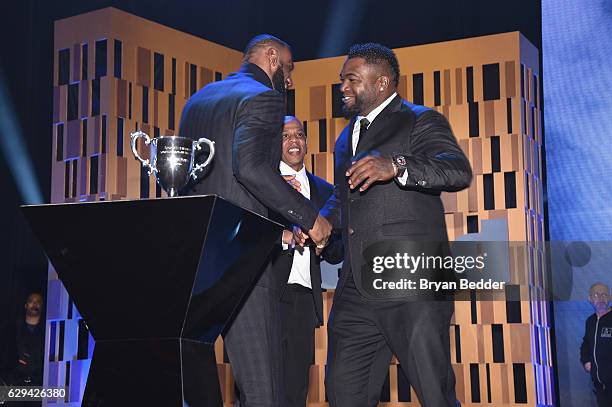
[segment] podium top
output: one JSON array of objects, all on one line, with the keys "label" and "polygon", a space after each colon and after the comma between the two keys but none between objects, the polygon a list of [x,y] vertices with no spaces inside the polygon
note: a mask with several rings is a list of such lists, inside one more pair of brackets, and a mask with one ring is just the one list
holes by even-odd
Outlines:
[{"label": "podium top", "polygon": [[274,244],[279,241],[283,226],[258,214],[240,207],[216,195],[153,199],[22,206],[22,210],[42,244],[52,264],[97,341],[121,338],[186,337],[207,342],[215,339],[257,276]]}]

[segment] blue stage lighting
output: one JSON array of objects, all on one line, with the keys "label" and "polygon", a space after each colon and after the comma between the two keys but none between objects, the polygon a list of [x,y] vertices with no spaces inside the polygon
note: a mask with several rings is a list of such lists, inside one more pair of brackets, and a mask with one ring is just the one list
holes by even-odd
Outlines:
[{"label": "blue stage lighting", "polygon": [[325,26],[324,30],[323,41],[319,49],[318,58],[331,57],[345,54],[352,43],[360,25],[366,9],[367,4],[365,0],[333,0]]},{"label": "blue stage lighting", "polygon": [[21,129],[16,117],[7,87],[3,71],[0,69],[0,150],[4,159],[7,164],[24,203],[29,204],[38,204],[43,203],[43,195],[39,186],[33,166],[25,144]]}]

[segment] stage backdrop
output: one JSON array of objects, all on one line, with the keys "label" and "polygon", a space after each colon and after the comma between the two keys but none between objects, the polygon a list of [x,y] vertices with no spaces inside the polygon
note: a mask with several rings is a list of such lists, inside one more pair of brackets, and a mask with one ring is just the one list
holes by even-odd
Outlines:
[{"label": "stage backdrop", "polygon": [[[147,198],[163,196],[160,190],[132,156],[129,147],[129,132],[139,128],[153,136],[177,134],[180,111],[191,94],[211,81],[219,80],[240,66],[241,53],[111,8],[56,21],[55,36],[52,202],[66,202]],[[544,276],[535,272],[544,259],[536,243],[542,241],[544,234],[538,50],[518,32],[397,49],[401,69],[400,94],[406,99],[435,108],[449,119],[461,146],[473,164],[474,181],[468,190],[443,196],[450,239],[476,237],[491,224],[502,225],[505,240],[529,242],[529,255],[512,257],[510,268],[511,281],[521,290],[536,293],[546,285]],[[457,377],[457,395],[464,406],[480,405],[509,406],[552,406],[552,363],[548,304],[533,297],[534,301],[458,301],[450,330],[452,363]],[[331,182],[334,141],[347,122],[342,118],[338,76],[344,57],[296,62],[295,89],[288,94],[287,112],[303,120],[308,136],[307,168]],[[77,406],[84,389],[94,342],[52,267],[49,276],[45,385],[67,385],[68,397],[54,405]],[[394,360],[381,396],[384,406],[419,406],[416,395]],[[326,406],[323,383],[326,355],[326,327],[316,331],[316,350],[311,373],[309,406]],[[218,367],[226,407],[231,405],[234,395],[231,368],[224,356],[222,339],[216,343]],[[103,226],[94,219],[74,232],[86,237]],[[330,312],[333,290],[325,292],[325,313]],[[147,312],[145,303],[124,312]],[[130,233],[128,223],[116,233]]]},{"label": "stage backdrop", "polygon": [[610,141],[612,134],[612,67],[609,62],[612,55],[612,2],[585,0],[542,0],[542,25],[545,108],[547,176],[550,240],[567,249],[564,261],[557,262],[552,270],[555,285],[565,285],[565,300],[555,302],[554,309],[555,320],[560,403],[562,407],[596,404],[590,377],[583,368],[578,354],[584,333],[586,318],[594,312],[587,300],[590,284],[600,281],[612,286],[612,182],[612,152]]}]

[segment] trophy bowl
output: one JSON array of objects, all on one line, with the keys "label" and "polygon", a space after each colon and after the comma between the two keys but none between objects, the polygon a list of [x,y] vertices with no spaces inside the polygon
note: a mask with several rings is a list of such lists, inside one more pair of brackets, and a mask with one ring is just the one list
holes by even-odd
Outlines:
[{"label": "trophy bowl", "polygon": [[[202,137],[196,141],[184,137],[174,136],[164,136],[152,138],[142,131],[131,133],[131,148],[134,155],[148,170],[149,175],[153,174],[159,184],[170,197],[177,196],[179,191],[187,184],[190,178],[197,179],[199,174],[212,160],[215,154],[214,141]],[[144,159],[138,154],[137,147],[138,138],[143,138],[146,145],[150,145],[151,151],[151,160]],[[194,164],[195,151],[202,149],[202,143],[209,146],[209,154],[204,163]]]}]

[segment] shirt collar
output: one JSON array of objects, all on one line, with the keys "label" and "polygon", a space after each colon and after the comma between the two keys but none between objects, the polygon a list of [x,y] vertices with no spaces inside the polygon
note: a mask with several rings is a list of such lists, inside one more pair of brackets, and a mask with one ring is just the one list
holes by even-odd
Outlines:
[{"label": "shirt collar", "polygon": [[253,63],[248,62],[243,64],[240,68],[239,72],[252,74],[254,79],[266,86],[273,89],[272,82],[269,77],[264,70],[257,65]]},{"label": "shirt collar", "polygon": [[305,167],[306,166],[302,165],[302,168],[298,171],[297,172],[287,164],[285,162],[281,161],[280,160],[279,169],[282,175],[291,175],[295,174],[303,177],[307,177]]},{"label": "shirt collar", "polygon": [[[368,121],[371,124],[375,119],[391,102],[397,95],[397,92],[394,92],[391,96],[384,101],[374,109],[366,116],[365,117]],[[357,116],[356,121],[359,122],[365,116]]]}]

